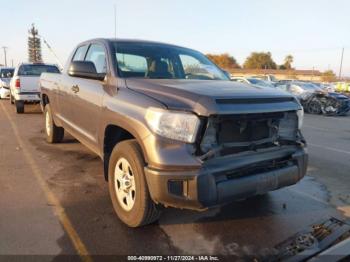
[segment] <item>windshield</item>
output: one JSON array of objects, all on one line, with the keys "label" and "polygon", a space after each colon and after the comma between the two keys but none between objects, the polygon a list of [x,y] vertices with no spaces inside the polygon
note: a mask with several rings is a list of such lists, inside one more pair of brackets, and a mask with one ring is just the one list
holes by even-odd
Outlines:
[{"label": "windshield", "polygon": [[317,86],[311,83],[299,83],[296,85],[298,85],[304,89],[305,90],[312,91],[319,90],[321,89]]},{"label": "windshield", "polygon": [[270,80],[276,82],[277,80],[275,76],[271,75],[270,76]]},{"label": "windshield", "polygon": [[18,74],[20,76],[40,76],[42,72],[43,73],[45,72],[54,73],[60,73],[59,69],[56,66],[52,65],[44,65],[40,64],[38,65],[21,65],[19,69]]},{"label": "windshield", "polygon": [[14,69],[12,69],[8,68],[10,69],[5,68],[7,69],[3,68],[5,69],[0,69],[0,78],[11,78],[13,77]]},{"label": "windshield", "polygon": [[196,51],[188,49],[159,44],[130,42],[129,43],[123,42],[121,43],[114,43],[114,55],[116,58],[118,74],[124,78],[133,77],[155,79],[189,79],[212,80],[229,80],[227,76],[214,64],[204,55]]},{"label": "windshield", "polygon": [[250,78],[248,79],[251,84],[256,85],[267,87],[274,87],[274,86],[266,82],[266,81],[254,78]]}]

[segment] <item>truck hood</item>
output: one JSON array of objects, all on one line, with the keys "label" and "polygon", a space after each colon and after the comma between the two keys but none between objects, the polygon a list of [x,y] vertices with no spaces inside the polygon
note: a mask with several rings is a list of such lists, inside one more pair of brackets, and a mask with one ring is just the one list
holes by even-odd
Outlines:
[{"label": "truck hood", "polygon": [[299,102],[291,95],[281,90],[273,88],[265,88],[236,82],[217,80],[186,80],[142,79],[128,78],[126,82],[127,87],[141,93],[158,100],[170,109],[192,111],[200,115],[231,114],[254,113],[288,111],[301,109]]}]

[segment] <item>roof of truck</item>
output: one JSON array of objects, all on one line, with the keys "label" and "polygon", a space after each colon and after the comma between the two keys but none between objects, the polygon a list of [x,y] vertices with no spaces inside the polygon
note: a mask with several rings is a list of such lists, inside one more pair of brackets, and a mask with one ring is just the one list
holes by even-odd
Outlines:
[{"label": "roof of truck", "polygon": [[183,48],[190,49],[190,48],[185,47],[173,44],[166,43],[157,41],[144,40],[140,39],[136,39],[118,38],[97,38],[93,39],[90,39],[81,43],[80,42],[80,46],[82,44],[91,42],[96,41],[107,43],[113,42],[117,42],[124,43],[122,42],[129,43],[139,43],[150,44],[161,45],[165,45],[170,46]]}]

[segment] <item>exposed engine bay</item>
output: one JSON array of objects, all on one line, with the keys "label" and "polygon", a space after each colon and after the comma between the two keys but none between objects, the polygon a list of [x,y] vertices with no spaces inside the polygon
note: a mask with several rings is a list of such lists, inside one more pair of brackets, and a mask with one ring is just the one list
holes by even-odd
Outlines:
[{"label": "exposed engine bay", "polygon": [[218,156],[223,156],[248,151],[254,151],[263,148],[277,147],[281,145],[294,144],[301,140],[302,138],[298,130],[298,117],[295,111],[283,112],[239,115],[225,115],[211,116],[208,120],[206,129],[203,135],[200,147],[201,159],[203,160]]}]

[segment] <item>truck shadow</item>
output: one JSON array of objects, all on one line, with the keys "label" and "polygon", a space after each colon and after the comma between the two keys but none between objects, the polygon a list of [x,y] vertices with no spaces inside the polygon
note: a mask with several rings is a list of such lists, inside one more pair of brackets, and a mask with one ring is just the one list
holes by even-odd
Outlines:
[{"label": "truck shadow", "polygon": [[[42,112],[39,104],[25,104],[24,114],[42,114]],[[14,109],[15,111],[15,106]]]}]

